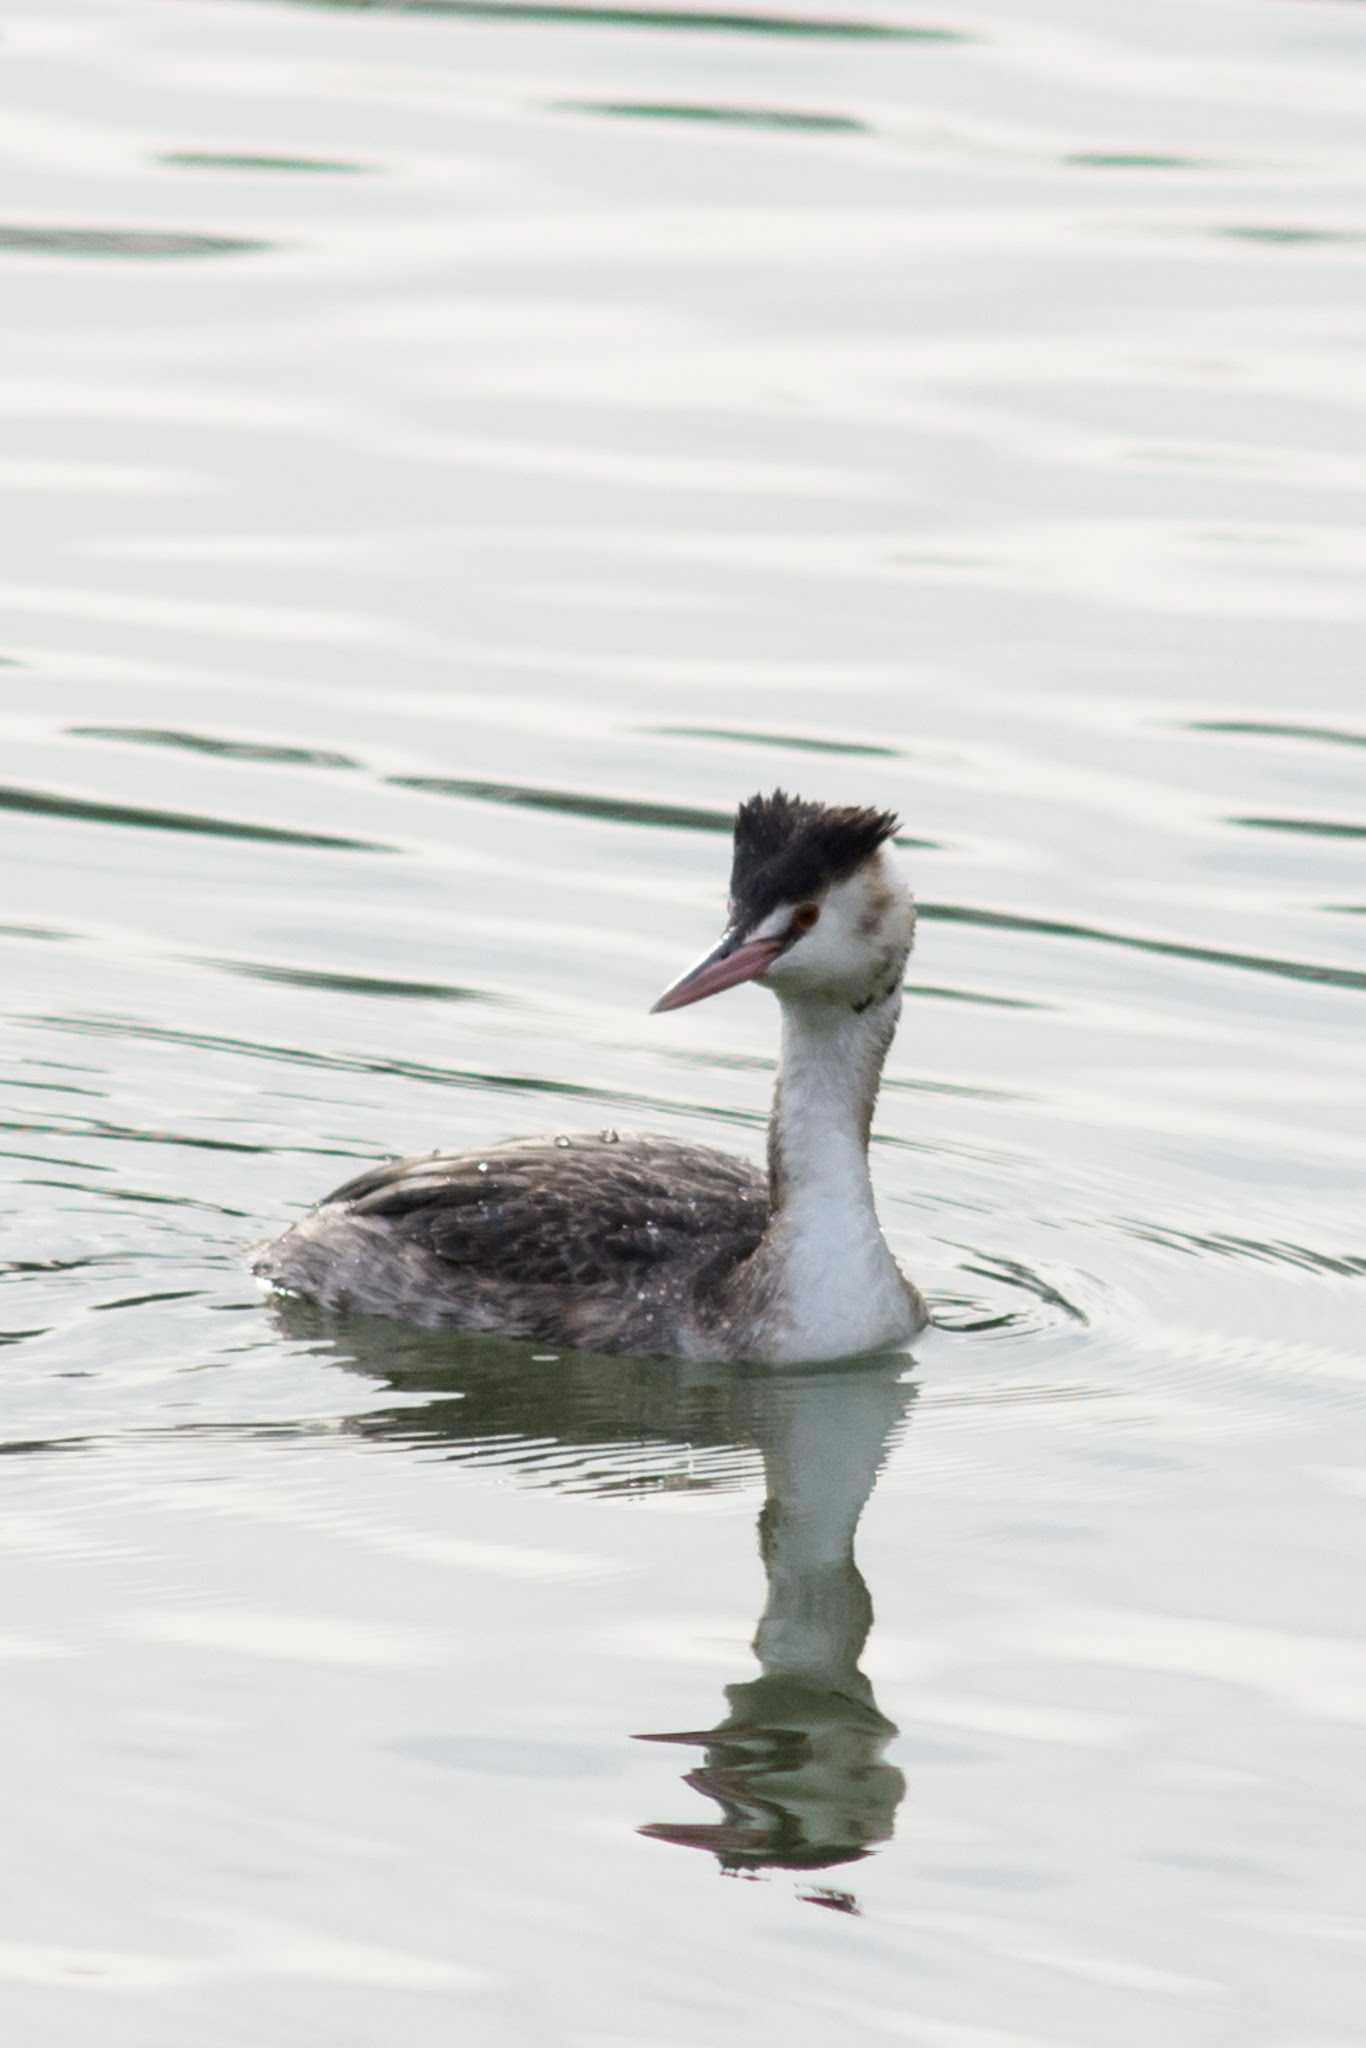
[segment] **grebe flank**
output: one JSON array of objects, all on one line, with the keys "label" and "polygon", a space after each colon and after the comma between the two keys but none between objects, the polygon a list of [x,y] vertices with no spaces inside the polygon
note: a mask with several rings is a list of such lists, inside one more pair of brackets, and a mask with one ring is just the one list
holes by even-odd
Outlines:
[{"label": "grebe flank", "polygon": [[927,1320],[923,1302],[894,1260],[877,1222],[867,1147],[882,1068],[900,1015],[904,969],[914,938],[915,906],[887,845],[899,822],[890,811],[824,805],[776,792],[747,799],[736,814],[728,925],[718,945],[662,994],[653,1009],[669,1011],[754,979],[781,1002],[783,1054],[768,1129],[768,1174],[715,1149],[642,1134],[572,1132],[384,1163],[348,1182],[256,1255],[255,1270],[268,1284],[336,1309],[387,1315],[421,1325],[531,1338],[578,1349],[783,1364],[843,1357],[903,1343]]}]

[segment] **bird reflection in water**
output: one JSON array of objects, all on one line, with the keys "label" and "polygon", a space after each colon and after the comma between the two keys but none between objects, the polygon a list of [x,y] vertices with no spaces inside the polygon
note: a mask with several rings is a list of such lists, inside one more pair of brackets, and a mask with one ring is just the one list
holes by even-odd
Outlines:
[{"label": "bird reflection in water", "polygon": [[[897,1729],[880,1711],[859,1663],[874,1617],[871,1596],[853,1555],[856,1526],[913,1391],[899,1379],[907,1361],[898,1359],[802,1378],[770,1379],[756,1438],[763,1455],[766,1495],[757,1526],[768,1592],[753,1643],[761,1675],[726,1687],[727,1714],[705,1733],[658,1735],[644,1739],[702,1746],[703,1762],[684,1779],[721,1809],[711,1821],[650,1824],[641,1831],[656,1840],[710,1850],[729,1874],[757,1875],[769,1867],[813,1871],[855,1861],[891,1837],[904,1788],[903,1774],[883,1756]],[[831,1908],[854,1909],[848,1893],[820,1890],[807,1895]]]},{"label": "bird reflection in water", "polygon": [[[703,1751],[683,1781],[720,1809],[711,1819],[649,1823],[640,1831],[653,1840],[712,1852],[724,1873],[753,1877],[774,1869],[813,1873],[860,1860],[892,1835],[905,1780],[884,1754],[897,1728],[881,1713],[859,1664],[874,1619],[871,1596],[854,1557],[855,1531],[886,1455],[908,1418],[914,1394],[904,1353],[817,1370],[773,1372],[567,1353],[552,1359],[520,1343],[407,1330],[379,1320],[339,1317],[302,1301],[280,1300],[272,1310],[282,1332],[336,1363],[382,1379],[405,1404],[355,1416],[346,1426],[358,1434],[471,1462],[496,1461],[534,1483],[601,1494],[732,1488],[751,1482],[755,1450],[762,1458],[766,1497],[757,1523],[767,1594],[753,1642],[760,1673],[725,1687],[726,1713],[706,1730],[644,1734],[639,1739]],[[858,1910],[848,1891],[814,1884],[803,1896],[833,1910]]]}]

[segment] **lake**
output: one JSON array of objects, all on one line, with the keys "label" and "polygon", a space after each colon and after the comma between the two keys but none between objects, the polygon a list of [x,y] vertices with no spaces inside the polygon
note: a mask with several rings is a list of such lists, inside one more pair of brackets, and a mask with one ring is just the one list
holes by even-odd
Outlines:
[{"label": "lake", "polygon": [[[701,9],[420,0],[17,0],[4,25],[0,909],[5,1714],[0,2014],[24,2048],[544,2043],[573,2048],[823,2048],[832,2040],[948,2048],[1349,2048],[1366,2030],[1366,1398],[1366,696],[1364,20],[1348,0],[1159,0],[1136,16],[1086,0]],[[922,921],[872,1154],[886,1231],[937,1317],[910,1355],[797,1373],[688,1367],[430,1335],[262,1299],[246,1251],[371,1159],[555,1128],[645,1127],[761,1156],[777,1017],[757,990],[656,1019],[649,1003],[720,930],[734,804],[772,786],[899,809]]]}]

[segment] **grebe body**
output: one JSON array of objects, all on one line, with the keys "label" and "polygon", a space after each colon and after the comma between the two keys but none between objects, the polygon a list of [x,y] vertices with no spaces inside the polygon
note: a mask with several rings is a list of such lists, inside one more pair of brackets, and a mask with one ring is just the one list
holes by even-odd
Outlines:
[{"label": "grebe body", "polygon": [[387,1315],[422,1325],[519,1336],[580,1349],[782,1364],[834,1358],[902,1344],[927,1320],[922,1300],[892,1257],[878,1223],[867,1159],[872,1114],[885,1058],[899,1019],[903,973],[914,935],[914,904],[886,846],[897,824],[890,813],[806,802],[780,792],[752,798],[737,812],[729,920],[720,944],[665,992],[654,1008],[669,1011],[751,979],[775,992],[782,1008],[782,1059],[769,1127],[768,1174],[720,1151],[643,1134],[572,1132],[384,1163],[347,1182],[257,1255],[254,1270],[272,1286],[337,1309]]}]

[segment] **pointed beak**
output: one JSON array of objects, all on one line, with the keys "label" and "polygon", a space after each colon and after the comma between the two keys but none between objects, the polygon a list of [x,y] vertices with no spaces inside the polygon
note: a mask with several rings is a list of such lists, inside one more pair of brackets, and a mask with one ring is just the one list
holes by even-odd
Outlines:
[{"label": "pointed beak", "polygon": [[772,939],[742,941],[737,933],[725,934],[717,947],[666,989],[652,1007],[652,1014],[674,1010],[762,975],[783,949],[781,941]]}]

